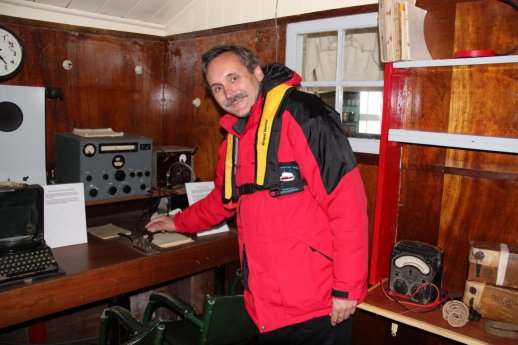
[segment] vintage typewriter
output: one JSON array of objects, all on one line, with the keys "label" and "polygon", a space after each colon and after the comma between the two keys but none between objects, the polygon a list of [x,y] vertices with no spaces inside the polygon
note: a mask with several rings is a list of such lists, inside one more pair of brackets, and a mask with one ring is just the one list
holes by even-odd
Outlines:
[{"label": "vintage typewriter", "polygon": [[36,280],[65,273],[59,267],[50,248],[44,241],[43,222],[43,189],[38,185],[27,185],[15,183],[1,183],[0,188],[0,287],[21,283],[27,283]]}]

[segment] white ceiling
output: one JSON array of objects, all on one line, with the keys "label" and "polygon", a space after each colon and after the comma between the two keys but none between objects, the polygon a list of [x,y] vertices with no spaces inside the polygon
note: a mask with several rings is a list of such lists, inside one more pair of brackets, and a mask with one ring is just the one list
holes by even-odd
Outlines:
[{"label": "white ceiling", "polygon": [[10,16],[38,20],[74,25],[140,33],[161,36],[170,34],[166,26],[199,0],[0,0],[0,14],[5,14]]},{"label": "white ceiling", "polygon": [[195,2],[195,0],[22,0],[24,1],[59,7],[63,9],[82,11],[101,15],[134,20],[161,25],[165,25],[168,21],[185,8],[189,6],[191,2]]},{"label": "white ceiling", "polygon": [[139,33],[160,36],[165,36],[263,20],[299,14],[345,7],[376,3],[378,0],[0,0],[0,15],[16,17],[80,26]]}]

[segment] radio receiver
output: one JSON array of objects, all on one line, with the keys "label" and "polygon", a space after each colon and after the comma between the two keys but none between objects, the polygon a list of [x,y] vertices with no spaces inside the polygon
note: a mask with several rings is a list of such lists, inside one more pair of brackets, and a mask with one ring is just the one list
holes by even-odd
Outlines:
[{"label": "radio receiver", "polygon": [[56,179],[58,183],[64,183],[83,182],[85,191],[85,201],[109,199],[147,194],[151,190],[152,166],[152,139],[126,133],[122,136],[106,137],[84,137],[70,133],[56,133]]},{"label": "radio receiver", "polygon": [[[437,290],[441,291],[442,283],[442,272],[443,250],[437,247],[416,241],[403,240],[396,243],[392,250],[391,257],[391,264],[389,284],[389,289],[397,293],[410,297],[411,301],[422,304],[427,304],[436,300],[438,296]],[[433,284],[438,288],[436,289],[431,285]]]}]

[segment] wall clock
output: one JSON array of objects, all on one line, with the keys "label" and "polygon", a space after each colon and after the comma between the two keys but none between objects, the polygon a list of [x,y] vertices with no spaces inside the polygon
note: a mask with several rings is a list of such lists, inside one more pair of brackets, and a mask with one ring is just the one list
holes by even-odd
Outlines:
[{"label": "wall clock", "polygon": [[0,26],[0,80],[6,80],[12,77],[18,73],[22,66],[23,60],[23,48],[21,43],[19,39],[8,29],[6,27]]}]

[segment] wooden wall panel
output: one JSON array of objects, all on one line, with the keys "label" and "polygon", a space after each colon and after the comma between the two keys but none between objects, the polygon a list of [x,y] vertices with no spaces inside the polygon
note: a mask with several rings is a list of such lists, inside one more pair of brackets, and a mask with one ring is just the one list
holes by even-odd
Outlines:
[{"label": "wooden wall panel", "polygon": [[[18,35],[23,43],[25,51],[25,60],[23,68],[18,75],[2,84],[11,85],[58,87],[63,89],[64,97],[63,101],[46,100],[46,150],[49,169],[53,168],[54,156],[54,133],[59,132],[68,132],[75,128],[101,128],[110,127],[116,130],[151,137],[158,143],[162,143],[162,117],[167,110],[163,95],[164,84],[162,83],[164,67],[165,41],[159,38],[143,37],[127,37],[104,32],[92,32],[79,28],[1,17],[0,22]],[[73,67],[67,72],[61,65],[65,59],[72,61]],[[146,71],[141,75],[136,75],[135,65],[142,65]]]}]

